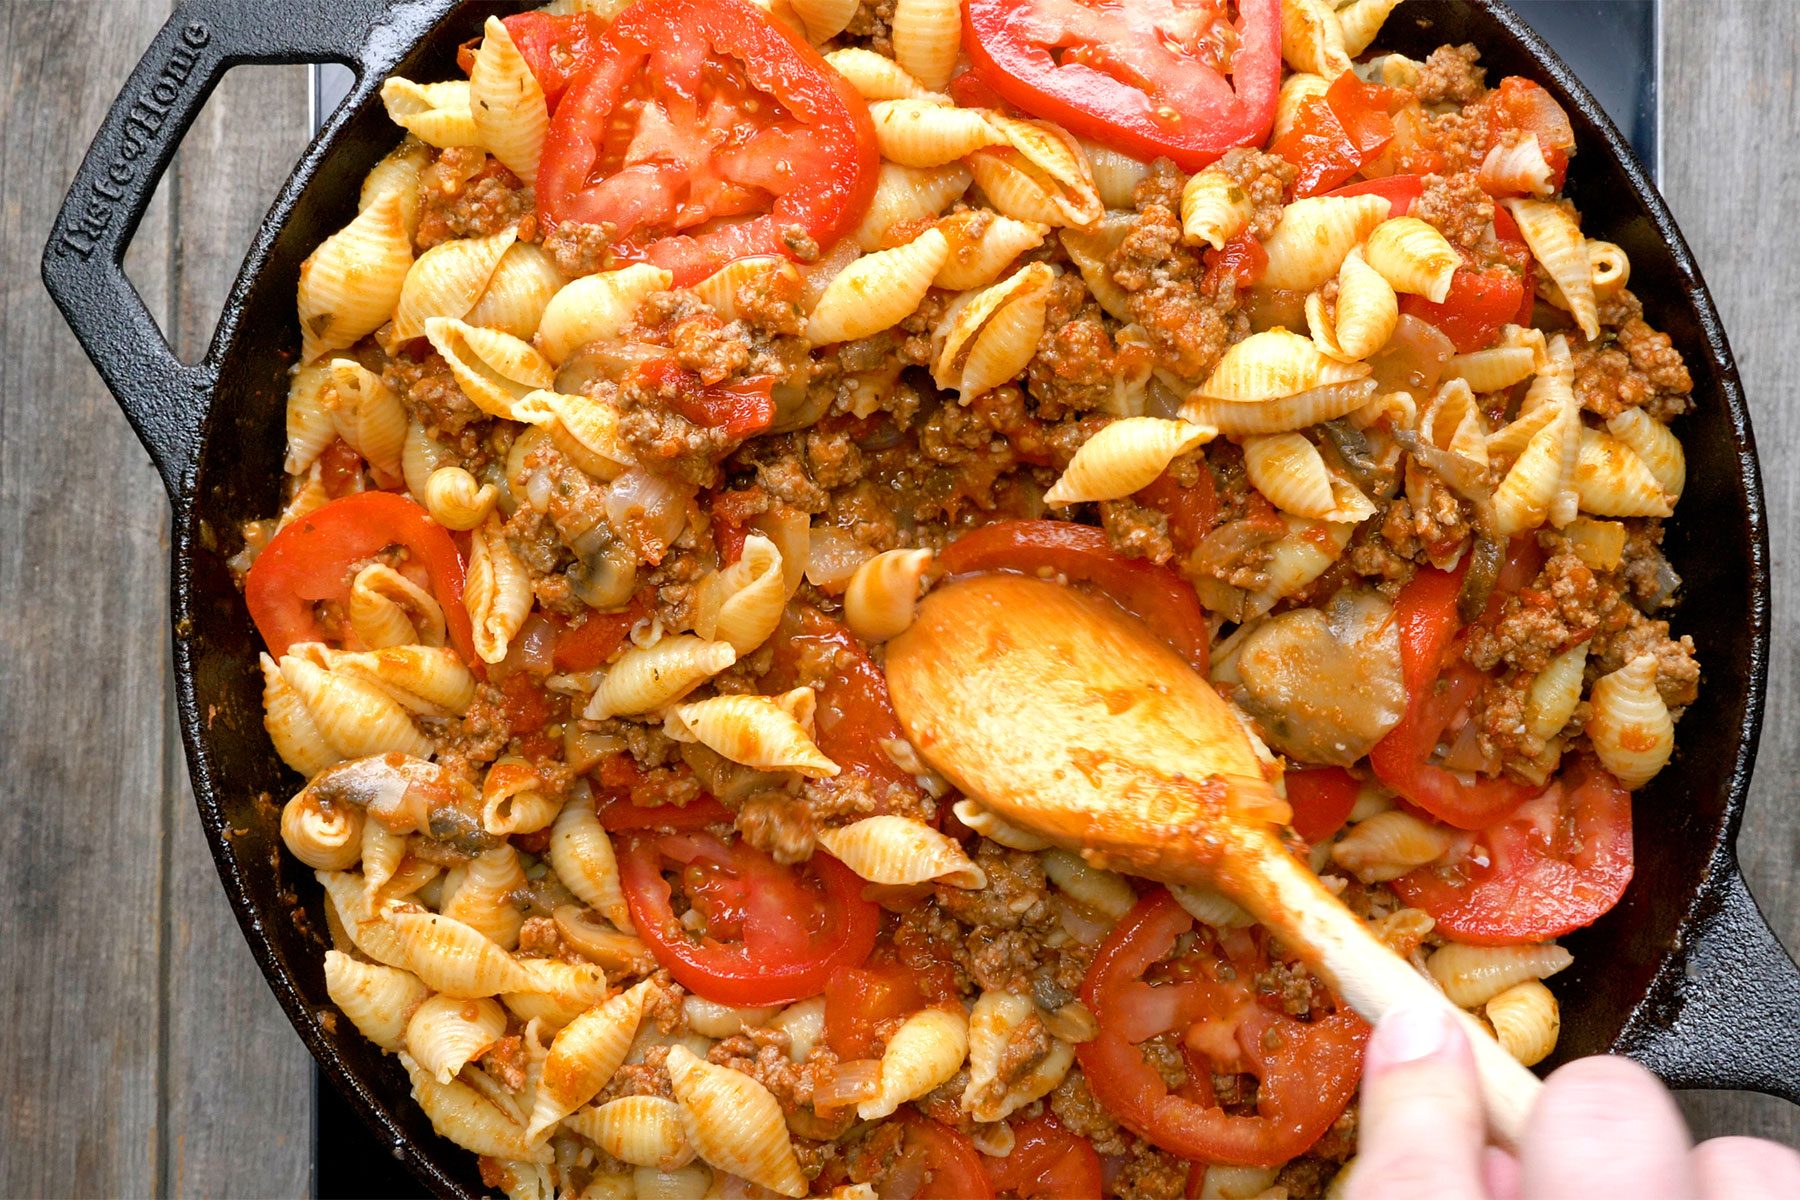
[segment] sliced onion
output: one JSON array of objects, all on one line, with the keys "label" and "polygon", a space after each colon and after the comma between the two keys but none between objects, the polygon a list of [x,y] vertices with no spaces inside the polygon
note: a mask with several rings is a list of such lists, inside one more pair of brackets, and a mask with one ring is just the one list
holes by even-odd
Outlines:
[{"label": "sliced onion", "polygon": [[847,531],[831,526],[814,526],[811,530],[808,562],[805,574],[806,579],[822,590],[832,594],[843,591],[857,568],[864,562],[873,557],[875,552],[852,537]]},{"label": "sliced onion", "polygon": [[1454,343],[1434,325],[1410,315],[1402,315],[1386,346],[1371,359],[1372,377],[1378,382],[1380,392],[1405,390],[1421,402],[1437,387],[1445,363],[1455,352]]},{"label": "sliced onion", "polygon": [[654,474],[639,467],[633,467],[611,483],[607,491],[605,506],[607,518],[615,531],[644,558],[653,564],[659,562],[685,525],[691,489],[678,481]]},{"label": "sliced onion", "polygon": [[526,621],[513,645],[518,651],[517,665],[529,673],[542,676],[550,673],[553,669],[552,654],[557,635],[557,628],[540,613],[533,613]]},{"label": "sliced onion", "polygon": [[854,238],[844,238],[814,262],[800,266],[802,285],[799,303],[803,311],[810,312],[832,280],[860,256],[861,250]]},{"label": "sliced onion", "polygon": [[822,1072],[813,1092],[814,1109],[834,1109],[848,1107],[874,1098],[880,1093],[881,1073],[880,1059],[857,1059],[842,1061]]}]

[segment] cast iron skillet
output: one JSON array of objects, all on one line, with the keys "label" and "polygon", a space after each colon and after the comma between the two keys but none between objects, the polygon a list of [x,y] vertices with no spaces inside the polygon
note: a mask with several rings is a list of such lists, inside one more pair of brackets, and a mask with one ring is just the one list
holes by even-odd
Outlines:
[{"label": "cast iron skillet", "polygon": [[[259,642],[225,566],[240,522],[278,509],[287,371],[296,358],[295,282],[302,257],[352,216],[360,178],[398,139],[375,94],[392,71],[423,79],[450,77],[455,49],[495,6],[439,0],[193,0],[181,5],[142,58],[90,148],[52,232],[42,270],[49,290],[151,454],[173,502],[172,618],[181,725],[201,818],[225,888],[267,981],[327,1076],[427,1185],[448,1196],[481,1194],[472,1156],[437,1137],[412,1102],[400,1066],[357,1036],[326,1028],[321,895],[309,872],[280,851],[276,807],[300,782],[277,761],[261,725]],[[1567,184],[1589,232],[1625,247],[1648,316],[1689,358],[1697,406],[1680,424],[1691,478],[1665,548],[1687,585],[1677,627],[1694,636],[1705,671],[1702,700],[1682,720],[1676,761],[1636,798],[1638,873],[1618,909],[1569,941],[1577,965],[1558,980],[1565,1008],[1561,1058],[1612,1050],[1631,1054],[1674,1085],[1762,1090],[1800,1104],[1800,974],[1767,927],[1741,877],[1732,847],[1746,796],[1762,711],[1769,639],[1769,576],[1762,492],[1744,394],[1716,311],[1686,244],[1626,142],[1566,66],[1503,4],[1410,1],[1390,19],[1382,44],[1421,57],[1441,42],[1475,42],[1492,77],[1518,72],[1546,84],[1570,114],[1581,146]],[[178,143],[220,77],[234,64],[339,61],[359,71],[358,85],[308,148],[253,241],[205,359],[188,367],[174,357],[120,267],[124,252]]]}]

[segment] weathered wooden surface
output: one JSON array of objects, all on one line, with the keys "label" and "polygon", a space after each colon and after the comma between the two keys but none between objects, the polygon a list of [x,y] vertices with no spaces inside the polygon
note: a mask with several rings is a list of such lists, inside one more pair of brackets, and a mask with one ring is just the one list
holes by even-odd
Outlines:
[{"label": "weathered wooden surface", "polygon": [[[166,0],[0,0],[0,255],[0,781],[0,997],[0,1195],[300,1195],[307,1184],[307,1062],[246,952],[203,847],[171,718],[166,623],[167,509],[147,459],[38,285],[36,260],[54,208],[112,93],[169,9]],[[1787,944],[1800,947],[1800,817],[1789,792],[1800,767],[1800,478],[1800,415],[1788,401],[1800,383],[1789,345],[1800,280],[1788,218],[1800,137],[1792,62],[1800,46],[1800,6],[1766,0],[1670,0],[1666,17],[1665,190],[1721,304],[1752,397],[1769,493],[1777,583],[1777,641],[1756,793],[1740,846],[1751,883]],[[242,247],[305,136],[304,76],[298,67],[234,72],[190,138],[133,249],[132,276],[186,358],[199,356]],[[1800,1110],[1758,1096],[1694,1095],[1683,1102],[1699,1133],[1752,1132],[1800,1145]]]}]

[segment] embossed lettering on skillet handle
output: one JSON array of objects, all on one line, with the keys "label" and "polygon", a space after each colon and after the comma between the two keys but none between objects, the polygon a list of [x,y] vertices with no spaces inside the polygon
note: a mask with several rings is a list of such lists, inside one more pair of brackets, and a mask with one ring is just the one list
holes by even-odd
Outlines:
[{"label": "embossed lettering on skillet handle", "polygon": [[[336,61],[359,68],[359,80],[352,102],[375,87],[395,62],[451,5],[445,0],[187,0],[159,32],[115,99],[77,173],[51,231],[42,265],[45,285],[143,441],[172,496],[181,496],[197,462],[200,430],[217,376],[218,353],[236,327],[235,303],[228,302],[206,358],[191,367],[175,357],[125,273],[121,262],[165,169],[210,93],[227,70],[236,65]],[[279,217],[290,197],[285,189],[273,215]]]}]

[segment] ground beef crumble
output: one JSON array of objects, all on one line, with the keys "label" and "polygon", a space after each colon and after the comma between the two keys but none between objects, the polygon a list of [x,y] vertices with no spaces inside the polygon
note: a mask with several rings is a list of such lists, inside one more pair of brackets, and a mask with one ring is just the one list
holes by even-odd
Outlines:
[{"label": "ground beef crumble", "polygon": [[455,238],[485,237],[513,227],[523,241],[535,240],[537,232],[535,191],[477,147],[452,147],[441,151],[437,158],[420,173],[420,214],[416,242],[421,250]]}]

